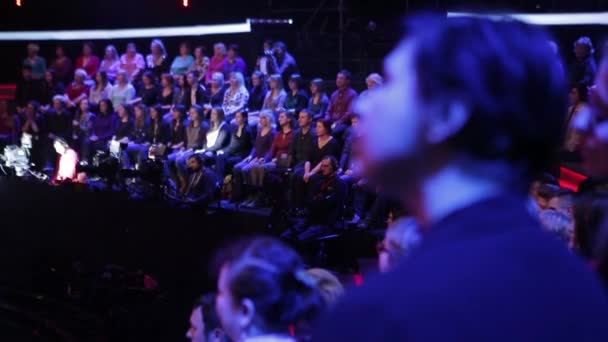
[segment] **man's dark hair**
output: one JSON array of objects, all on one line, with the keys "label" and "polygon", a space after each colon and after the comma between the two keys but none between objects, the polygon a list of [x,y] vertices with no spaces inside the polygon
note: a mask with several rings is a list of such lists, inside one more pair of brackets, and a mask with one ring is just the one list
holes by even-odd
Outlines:
[{"label": "man's dark hair", "polygon": [[329,155],[322,157],[322,160],[329,160],[332,167],[332,171],[334,171],[334,172],[338,170],[338,163],[337,159],[333,156]]},{"label": "man's dark hair", "polygon": [[278,48],[284,51],[284,52],[287,51],[287,47],[285,43],[281,41],[278,41],[273,44],[273,48]]},{"label": "man's dark hair", "polygon": [[227,50],[233,50],[237,55],[239,52],[239,45],[237,44],[230,44]]},{"label": "man's dark hair", "polygon": [[551,39],[541,28],[510,20],[495,21],[478,18],[441,18],[429,16],[421,16],[409,21],[407,25],[407,37],[413,48],[413,68],[417,73],[418,94],[423,102],[436,105],[445,110],[455,103],[464,105],[471,115],[468,122],[449,142],[452,148],[484,160],[506,160],[523,169],[527,180],[546,169],[552,163],[562,138],[566,106],[566,85],[555,55],[547,42]]},{"label": "man's dark hair", "polygon": [[205,329],[204,334],[207,335],[215,329],[221,329],[221,324],[215,308],[216,294],[214,293],[208,293],[198,298],[194,305],[193,309],[199,308],[200,306],[201,310],[202,316]]},{"label": "man's dark hair", "polygon": [[314,114],[309,110],[305,108],[301,110],[300,110],[298,115],[303,113],[307,115],[308,116],[312,119],[314,116]]},{"label": "man's dark hair", "polygon": [[345,69],[343,69],[339,71],[338,74],[342,74],[346,79],[350,81],[352,77],[352,73],[349,71]]}]

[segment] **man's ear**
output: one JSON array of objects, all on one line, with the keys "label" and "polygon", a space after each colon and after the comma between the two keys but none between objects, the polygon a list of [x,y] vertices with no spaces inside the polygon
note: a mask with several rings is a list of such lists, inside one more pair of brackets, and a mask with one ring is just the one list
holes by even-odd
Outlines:
[{"label": "man's ear", "polygon": [[426,137],[427,142],[434,144],[438,144],[443,142],[454,136],[463,129],[470,118],[470,111],[463,103],[452,103],[446,106],[442,105],[432,106],[430,110],[427,112],[429,116],[428,121]]},{"label": "man's ear", "polygon": [[254,319],[255,315],[255,305],[252,300],[246,298],[241,301],[241,306],[239,310],[240,312],[240,316],[239,323],[242,329],[242,330],[246,330],[249,326],[250,327]]}]

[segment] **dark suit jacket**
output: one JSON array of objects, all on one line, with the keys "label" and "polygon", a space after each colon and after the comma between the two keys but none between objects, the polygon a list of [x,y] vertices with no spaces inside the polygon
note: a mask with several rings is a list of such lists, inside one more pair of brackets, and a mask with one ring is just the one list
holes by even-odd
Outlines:
[{"label": "dark suit jacket", "polygon": [[594,274],[559,241],[543,231],[537,222],[528,214],[523,197],[505,195],[478,203],[449,215],[428,230],[421,245],[395,272],[370,281],[363,288],[352,292],[320,325],[314,341],[572,341],[608,341],[608,304],[605,292]]},{"label": "dark suit jacket", "polygon": [[214,172],[211,170],[206,168],[201,171],[203,174],[194,173],[189,175],[187,191],[185,195],[187,199],[194,202],[201,203],[208,203],[213,197],[216,190],[217,181]]}]

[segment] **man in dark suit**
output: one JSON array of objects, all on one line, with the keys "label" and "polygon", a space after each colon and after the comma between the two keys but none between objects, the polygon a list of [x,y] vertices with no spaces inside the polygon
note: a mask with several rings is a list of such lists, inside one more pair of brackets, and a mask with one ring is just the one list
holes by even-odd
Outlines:
[{"label": "man in dark suit", "polygon": [[421,222],[422,244],[395,271],[382,278],[370,279],[362,289],[354,291],[321,322],[314,337],[318,341],[608,341],[608,301],[604,290],[591,270],[561,243],[544,231],[526,208],[527,194],[532,177],[547,168],[559,144],[563,123],[555,113],[563,113],[566,107],[563,75],[552,61],[556,58],[549,47],[547,35],[539,28],[512,21],[493,21],[477,18],[453,18],[415,17],[408,22],[406,38],[385,60],[389,82],[356,105],[355,111],[362,114],[362,159],[369,177],[403,204]]},{"label": "man in dark suit", "polygon": [[213,198],[217,189],[217,180],[214,172],[204,167],[204,164],[201,157],[195,154],[194,154],[187,161],[190,173],[185,191],[183,197],[183,202],[192,205],[205,208]]}]

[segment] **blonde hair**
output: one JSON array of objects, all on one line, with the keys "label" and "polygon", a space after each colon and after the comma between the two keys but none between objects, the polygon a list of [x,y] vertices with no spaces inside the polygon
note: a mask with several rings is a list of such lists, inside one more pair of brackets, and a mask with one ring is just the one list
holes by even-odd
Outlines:
[{"label": "blonde hair", "polygon": [[331,307],[336,304],[339,299],[344,295],[344,287],[341,283],[337,277],[327,270],[320,268],[311,268],[306,271],[310,277],[311,276],[314,279],[326,306]]},{"label": "blonde hair", "polygon": [[79,76],[80,76],[86,79],[87,78],[87,74],[85,70],[81,68],[77,69],[76,68],[74,75],[76,76],[74,77]]},{"label": "blonde hair", "polygon": [[373,82],[377,85],[382,85],[383,81],[383,79],[381,75],[377,73],[373,73],[367,76],[369,77],[366,78],[366,82],[372,81]]},{"label": "blonde hair", "polygon": [[269,127],[274,127],[274,115],[272,111],[270,110],[264,110],[260,112],[260,119],[263,117],[267,118],[269,123]]},{"label": "blonde hair", "polygon": [[109,50],[112,51],[113,57],[114,55],[114,60],[118,60],[119,58],[119,56],[116,47],[114,45],[110,44],[111,45],[107,45],[104,51],[104,60],[105,58],[105,51]]},{"label": "blonde hair", "polygon": [[269,77],[269,82],[270,82],[274,81],[278,83],[279,87],[279,89],[282,89],[283,87],[283,80],[280,74],[274,74],[270,76]]},{"label": "blonde hair", "polygon": [[151,46],[155,45],[159,47],[161,49],[163,57],[167,55],[165,47],[163,43],[160,39],[153,39],[150,44]]},{"label": "blonde hair", "polygon": [[218,48],[222,50],[222,54],[225,55],[227,53],[225,44],[221,42],[217,42],[219,43],[215,43],[213,47],[214,47],[214,50]]}]

